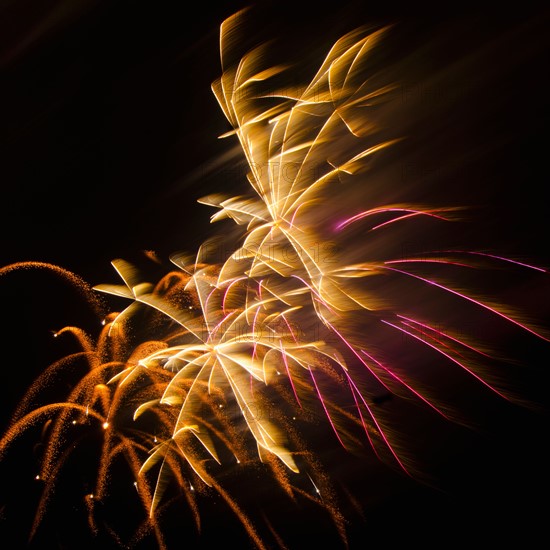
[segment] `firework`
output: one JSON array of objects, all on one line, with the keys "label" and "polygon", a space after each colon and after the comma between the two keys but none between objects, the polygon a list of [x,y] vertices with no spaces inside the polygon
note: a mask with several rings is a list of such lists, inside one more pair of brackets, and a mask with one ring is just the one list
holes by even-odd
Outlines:
[{"label": "firework", "polygon": [[[516,311],[462,288],[459,270],[471,272],[500,265],[544,273],[544,269],[490,253],[451,248],[403,257],[393,257],[391,243],[401,234],[451,223],[461,215],[460,208],[387,201],[368,189],[369,171],[402,137],[387,137],[387,129],[375,121],[396,88],[394,83],[378,85],[368,75],[369,63],[386,31],[354,30],[336,42],[307,86],[276,88],[285,68],[265,66],[265,44],[239,55],[240,13],[223,22],[220,32],[222,75],[211,88],[232,129],[221,137],[238,141],[248,165],[249,196],[212,195],[200,201],[217,209],[211,221],[233,220],[239,233],[222,241],[233,251],[217,264],[209,256],[220,247],[220,239],[205,242],[194,256],[176,255],[171,258],[175,268],[154,285],[142,279],[137,268],[122,259],[112,262],[123,284],[99,284],[94,290],[129,300],[126,308],[103,317],[103,328],[95,340],[77,328],[67,326],[54,336],[75,338],[81,350],[48,367],[19,403],[11,425],[0,442],[0,458],[32,427],[42,427],[41,466],[35,478],[44,484],[30,535],[31,539],[47,515],[58,484],[74,460],[76,445],[95,447],[92,472],[87,472],[82,500],[88,528],[97,535],[105,530],[119,545],[133,545],[152,534],[160,548],[168,547],[161,521],[168,508],[184,503],[197,529],[201,530],[201,500],[217,497],[238,520],[255,547],[284,546],[278,527],[265,515],[255,514],[237,497],[234,480],[258,471],[292,503],[309,501],[329,515],[340,538],[346,541],[346,522],[338,504],[338,491],[309,436],[326,425],[333,443],[351,456],[374,456],[410,476],[418,473],[394,417],[395,409],[380,407],[378,402],[392,397],[449,421],[462,421],[458,410],[428,383],[430,364],[470,379],[498,399],[515,399],[513,391],[493,375],[490,368],[498,358],[490,343],[461,333],[460,325],[441,327],[438,312],[449,307],[505,323],[533,337],[548,341],[547,334]],[[104,517],[111,495],[122,480],[130,490],[124,497],[139,503],[135,529],[126,538],[117,531],[117,521]],[[38,394],[74,368],[83,374],[62,400],[34,407]],[[52,269],[78,286],[97,310],[96,294],[79,279],[55,266],[31,263],[7,266],[0,274],[28,267]],[[364,205],[335,206],[344,191],[360,186]],[[436,295],[437,307],[415,307],[411,296]],[[395,341],[408,341],[414,361],[394,354]]]}]

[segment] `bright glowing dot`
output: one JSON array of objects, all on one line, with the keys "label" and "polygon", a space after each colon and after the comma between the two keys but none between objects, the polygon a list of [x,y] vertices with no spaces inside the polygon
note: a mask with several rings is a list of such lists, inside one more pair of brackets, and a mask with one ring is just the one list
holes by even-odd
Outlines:
[{"label": "bright glowing dot", "polygon": [[193,491],[195,490],[192,484],[190,484],[190,490]]},{"label": "bright glowing dot", "polygon": [[293,418],[292,416],[293,420],[297,420],[296,419],[295,415]]},{"label": "bright glowing dot", "polygon": [[223,405],[221,404],[219,404],[219,408],[223,408]]},{"label": "bright glowing dot", "polygon": [[101,325],[104,326],[105,326],[106,322],[106,321],[104,318],[101,322]]},{"label": "bright glowing dot", "polygon": [[76,420],[73,420],[72,423],[74,425],[78,424],[77,423]]},{"label": "bright glowing dot", "polygon": [[278,370],[277,373],[277,375],[280,375],[281,374]]},{"label": "bright glowing dot", "polygon": [[236,460],[237,464],[240,464],[240,460],[236,457]]},{"label": "bright glowing dot", "polygon": [[40,476],[38,473],[35,477],[35,480],[40,480]]},{"label": "bright glowing dot", "polygon": [[194,308],[192,306],[188,306],[189,311],[190,310]]},{"label": "bright glowing dot", "polygon": [[105,421],[102,426],[104,427],[102,428],[106,430],[109,426],[109,422]]},{"label": "bright glowing dot", "polygon": [[319,494],[320,496],[320,491],[309,474],[308,475],[308,476],[314,488],[318,495]]},{"label": "bright glowing dot", "polygon": [[57,338],[58,337],[58,333],[56,332],[54,332],[53,335],[54,338]]},{"label": "bright glowing dot", "polygon": [[154,442],[157,443],[158,441],[155,435],[154,440]]},{"label": "bright glowing dot", "polygon": [[86,496],[90,499],[93,499],[94,497],[94,495],[93,494],[89,494]]}]

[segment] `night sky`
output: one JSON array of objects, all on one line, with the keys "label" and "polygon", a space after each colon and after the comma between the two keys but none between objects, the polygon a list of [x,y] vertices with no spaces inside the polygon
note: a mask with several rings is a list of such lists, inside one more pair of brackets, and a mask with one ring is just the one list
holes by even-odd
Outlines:
[{"label": "night sky", "polygon": [[[216,138],[230,129],[209,87],[219,73],[219,22],[247,3],[199,4],[191,15],[183,2],[33,1],[3,2],[0,11],[0,99],[1,265],[28,260],[52,263],[73,271],[91,284],[118,281],[109,261],[120,257],[138,262],[154,275],[161,269],[146,260],[143,250],[153,250],[166,268],[171,252],[192,251],[213,231],[208,220],[213,211],[196,200],[210,192],[246,189],[235,166],[241,159],[232,152],[233,142]],[[276,55],[283,61],[304,59],[309,70],[339,36],[359,25],[394,24],[388,58],[408,60],[401,98],[419,109],[403,127],[415,134],[402,167],[403,181],[422,173],[442,174],[446,158],[456,163],[452,183],[471,203],[484,206],[484,214],[469,239],[550,269],[547,223],[548,206],[541,194],[547,183],[547,58],[549,13],[524,11],[520,14],[461,12],[454,18],[396,5],[372,8],[358,3],[338,3],[334,9],[287,1],[258,3],[250,15],[256,24],[250,43],[276,38]],[[358,470],[355,487],[364,496],[374,487],[374,496],[361,500],[368,520],[350,526],[350,549],[395,542],[430,540],[442,548],[456,539],[466,543],[515,540],[525,548],[546,537],[544,502],[549,489],[544,446],[549,427],[543,409],[548,381],[548,347],[520,337],[506,346],[527,363],[520,380],[528,398],[541,405],[537,410],[491,405],[476,431],[451,428],[445,439],[430,444],[440,451],[448,446],[450,456],[435,466],[440,490],[382,470],[376,480]],[[52,338],[52,332],[70,323],[94,332],[97,322],[71,289],[46,272],[28,271],[0,277],[0,296],[3,306],[3,363],[2,428],[26,386],[47,365],[64,354],[64,347]],[[524,278],[519,288],[505,288],[506,295],[529,307],[548,325],[548,283],[543,297],[533,291],[534,279]],[[7,509],[0,508],[0,527],[8,534],[19,533],[19,523]],[[46,528],[32,548],[66,547]],[[444,72],[449,67],[447,85],[432,85],[427,75]],[[11,472],[2,471],[2,479],[14,478],[28,474],[11,461]],[[433,191],[435,199],[458,194],[444,183]],[[209,548],[210,534],[194,547]],[[318,542],[323,540],[323,525],[318,526]],[[416,146],[423,153],[410,156]]]}]

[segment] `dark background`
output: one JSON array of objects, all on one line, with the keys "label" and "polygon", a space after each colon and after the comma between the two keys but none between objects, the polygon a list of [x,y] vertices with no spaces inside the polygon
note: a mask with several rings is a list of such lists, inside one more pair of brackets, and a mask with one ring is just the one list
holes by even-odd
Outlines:
[{"label": "dark background", "polygon": [[[117,280],[109,262],[118,257],[144,261],[141,250],[154,250],[165,266],[170,252],[195,249],[209,232],[210,210],[195,200],[216,190],[231,191],[243,183],[232,181],[226,166],[213,171],[210,162],[228,153],[232,144],[216,137],[229,129],[209,86],[219,74],[218,34],[220,21],[245,4],[196,5],[192,12],[181,2],[150,3],[94,1],[64,2],[3,2],[0,14],[0,103],[1,265],[27,260],[51,262],[79,274],[92,284]],[[261,2],[253,12],[257,34],[251,40],[277,37],[281,60],[321,55],[340,34],[360,24],[396,23],[391,52],[394,58],[415,51],[409,71],[421,75],[403,86],[404,102],[412,94],[432,126],[420,128],[418,142],[426,149],[443,137],[437,134],[446,123],[436,119],[451,95],[459,122],[444,147],[457,148],[453,158],[470,158],[463,173],[468,182],[454,180],[483,203],[487,216],[479,237],[480,249],[487,244],[550,268],[546,221],[548,215],[546,141],[548,115],[546,74],[548,13],[523,6],[521,13],[484,13],[464,10],[451,18],[419,8],[342,3],[330,9],[305,3]],[[525,545],[545,535],[544,503],[548,490],[544,442],[547,432],[546,414],[528,410],[503,411],[502,421],[490,434],[466,436],[439,470],[445,492],[391,477],[388,495],[377,486],[378,497],[367,506],[369,524],[352,528],[351,549],[360,547],[371,538],[389,542],[399,535],[404,540],[445,540],[517,540]],[[51,338],[51,331],[71,323],[94,331],[97,322],[71,289],[46,272],[27,271],[0,278],[3,309],[3,368],[2,427],[25,387],[45,365],[63,354],[63,348]],[[540,403],[546,401],[548,350],[528,340],[518,342],[529,364],[527,385]],[[421,76],[442,70],[458,59],[469,59],[449,88],[433,87]],[[542,319],[548,320],[546,305],[530,292],[528,280],[521,290]],[[412,165],[413,172],[442,168],[436,163]]]}]

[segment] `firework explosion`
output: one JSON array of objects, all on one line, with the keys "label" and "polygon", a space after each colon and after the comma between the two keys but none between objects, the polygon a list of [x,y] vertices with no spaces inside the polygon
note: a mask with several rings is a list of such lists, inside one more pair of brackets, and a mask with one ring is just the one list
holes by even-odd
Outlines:
[{"label": "firework explosion", "polygon": [[[217,209],[211,222],[227,219],[236,227],[204,243],[194,255],[177,254],[170,258],[175,267],[155,284],[145,281],[134,266],[123,260],[112,261],[123,285],[101,284],[92,289],[73,274],[52,265],[30,262],[6,266],[0,276],[21,269],[51,269],[82,291],[105,325],[95,339],[76,327],[62,328],[55,337],[75,339],[80,350],[50,365],[27,391],[0,443],[2,459],[29,432],[40,428],[40,470],[34,475],[43,486],[29,538],[36,534],[58,494],[56,486],[82,453],[92,453],[92,468],[77,479],[87,528],[98,537],[106,535],[118,545],[132,547],[152,538],[160,548],[169,548],[162,522],[172,509],[184,510],[201,532],[203,501],[219,503],[238,520],[255,548],[286,547],[281,528],[265,510],[239,496],[239,484],[249,476],[286,499],[289,511],[306,505],[318,508],[322,517],[329,517],[340,540],[346,542],[346,520],[340,500],[354,498],[333,479],[329,461],[319,454],[314,435],[322,432],[326,447],[357,457],[373,457],[411,477],[420,475],[397,413],[408,415],[415,410],[452,422],[461,422],[460,397],[431,386],[433,369],[446,369],[450,380],[472,381],[485,392],[504,400],[519,399],[494,369],[500,358],[490,339],[466,334],[460,320],[471,315],[485,323],[502,323],[533,338],[547,340],[546,333],[513,309],[463,288],[462,281],[485,269],[527,270],[544,274],[544,269],[492,253],[450,247],[395,257],[393,244],[410,232],[421,234],[460,219],[461,208],[387,200],[378,185],[369,186],[369,172],[401,140],[380,123],[396,86],[392,82],[381,84],[368,71],[387,29],[353,31],[335,42],[308,85],[279,87],[285,66],[265,66],[266,44],[241,54],[239,28],[242,12],[223,22],[220,32],[222,75],[211,88],[232,129],[222,137],[237,141],[247,162],[250,193],[242,196],[210,195],[200,201]],[[41,394],[75,371],[80,375],[62,400],[35,406]],[[136,518],[131,532],[125,532],[109,514],[118,506],[112,495],[125,499]],[[126,309],[103,316],[96,291],[128,300]],[[461,312],[442,327],[440,311]],[[408,355],[394,353],[396,341],[407,342]],[[394,407],[382,406],[387,399],[401,403]]]}]

